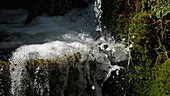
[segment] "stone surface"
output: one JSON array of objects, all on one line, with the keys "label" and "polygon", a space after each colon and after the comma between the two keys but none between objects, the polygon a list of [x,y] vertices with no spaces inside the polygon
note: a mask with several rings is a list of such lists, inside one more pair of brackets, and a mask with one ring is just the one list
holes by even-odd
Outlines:
[{"label": "stone surface", "polygon": [[44,12],[51,16],[62,15],[69,11],[70,10],[74,8],[82,8],[87,7],[89,2],[85,2],[84,0],[37,0],[34,5],[32,9],[31,9],[25,22],[25,24],[27,24],[31,22],[35,17],[43,13]]},{"label": "stone surface", "polygon": [[35,18],[39,15],[45,12],[46,13],[51,16],[62,15],[64,14],[73,8],[83,8],[88,6],[88,4],[92,1],[90,0],[23,0],[25,1],[21,0],[0,0],[0,6],[1,10],[3,8],[21,8],[28,9],[29,11],[29,13],[25,22],[25,24],[28,24],[29,23]]},{"label": "stone surface", "polygon": [[[47,60],[36,59],[30,60],[25,63],[26,71],[26,75],[27,74],[26,78],[22,80],[22,83],[24,90],[18,92],[23,92],[24,96],[100,96],[102,93],[102,96],[114,96],[112,95],[120,96],[127,95],[128,90],[127,85],[127,80],[126,73],[122,69],[119,74],[118,76],[118,70],[112,72],[111,76],[103,83],[102,84],[103,80],[104,77],[101,78],[102,75],[106,74],[105,71],[100,69],[100,64],[94,60],[94,61],[85,60],[84,63],[80,61],[82,57],[79,53],[75,53],[74,55],[67,55],[63,57],[55,57],[58,59],[50,60],[45,61]],[[5,94],[5,96],[10,96],[11,94],[11,89],[10,72],[8,72],[16,69],[8,66],[11,64],[8,62],[0,62],[0,85],[1,83],[0,89],[3,91],[0,94]],[[20,96],[17,91],[15,95],[16,96]],[[97,77],[100,75],[100,78]],[[101,90],[101,93],[97,93],[100,92]]]},{"label": "stone surface", "polygon": [[7,62],[4,62],[0,61],[0,96],[10,96],[10,82],[11,84],[10,78],[10,74],[9,70],[10,70],[9,64],[11,63]]}]

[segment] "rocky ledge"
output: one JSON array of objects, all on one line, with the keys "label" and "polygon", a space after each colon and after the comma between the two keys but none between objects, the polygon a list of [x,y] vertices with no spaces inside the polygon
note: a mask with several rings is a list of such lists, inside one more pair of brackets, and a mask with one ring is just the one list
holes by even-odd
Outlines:
[{"label": "rocky ledge", "polygon": [[[17,70],[18,65],[12,64],[12,62],[0,62],[0,67],[1,71],[0,78],[0,83],[4,84],[0,87],[1,91],[0,94],[7,96],[9,96],[12,94],[16,96],[102,96],[114,96],[112,95],[121,96],[127,93],[127,82],[124,70],[120,70],[118,69],[112,72],[110,77],[104,82],[103,83],[105,77],[107,73],[107,70],[103,70],[102,65],[95,60],[88,60],[88,56],[87,55],[87,60],[81,61],[82,56],[79,52],[74,54],[56,57],[56,59],[50,60],[35,59],[29,60],[28,61],[24,63],[26,70],[21,72]],[[16,77],[10,76],[11,72],[17,73],[19,74],[14,76]],[[119,70],[120,75],[116,75]],[[19,77],[21,79],[15,79]]]},{"label": "rocky ledge", "polygon": [[28,9],[29,11],[29,13],[25,22],[25,24],[28,24],[35,18],[39,15],[40,15],[45,12],[46,13],[51,16],[62,15],[66,13],[73,8],[84,8],[88,6],[92,1],[93,0],[23,0],[25,1],[21,0],[0,0],[0,9],[5,8],[21,8]]}]

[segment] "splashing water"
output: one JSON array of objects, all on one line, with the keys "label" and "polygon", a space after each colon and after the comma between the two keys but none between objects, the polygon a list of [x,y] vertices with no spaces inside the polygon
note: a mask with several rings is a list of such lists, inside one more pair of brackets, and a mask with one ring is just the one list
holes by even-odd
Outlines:
[{"label": "splashing water", "polygon": [[[72,54],[78,52],[79,52],[83,55],[83,59],[82,57],[81,62],[89,61],[93,61],[96,60],[100,65],[97,67],[101,70],[97,72],[96,73],[95,77],[99,79],[98,80],[104,77],[103,83],[109,78],[112,71],[121,70],[119,69],[123,68],[117,65],[111,65],[112,62],[117,62],[121,61],[126,60],[126,56],[125,51],[126,53],[125,46],[121,44],[117,44],[112,42],[110,43],[102,41],[95,41],[87,39],[89,40],[82,42],[69,42],[69,43],[61,41],[54,41],[49,43],[32,45],[26,45],[19,48],[14,52],[12,57],[11,59],[12,65],[11,65],[14,70],[15,71],[11,71],[12,85],[12,90],[13,94],[15,92],[19,93],[21,91],[23,96],[25,95],[23,94],[25,89],[20,89],[16,86],[26,86],[21,84],[24,84],[20,82],[22,81],[22,79],[28,78],[27,75],[28,74],[25,68],[25,62],[29,60],[30,59],[37,59],[52,60],[56,58],[58,56],[63,56],[67,54]],[[103,70],[107,71],[107,74],[103,75],[105,76],[100,76],[100,75]],[[104,49],[104,47],[107,43],[108,48]],[[121,56],[116,56],[119,55]],[[91,58],[86,58],[89,57]],[[96,95],[99,96],[101,95]]]},{"label": "splashing water", "polygon": [[94,6],[95,15],[97,19],[98,23],[98,25],[96,27],[96,31],[97,31],[101,32],[102,30],[101,23],[101,19],[100,21],[103,11],[102,13],[101,7],[102,3],[101,0],[96,0]]},{"label": "splashing water", "polygon": [[[26,91],[29,85],[27,81],[31,81],[30,78],[29,73],[27,72],[25,63],[30,59],[34,59],[53,60],[58,56],[62,57],[68,54],[73,54],[79,52],[82,57],[80,61],[80,67],[83,62],[87,62],[87,69],[90,67],[88,62],[93,61],[97,62],[97,70],[93,76],[96,80],[100,80],[104,78],[101,85],[94,81],[91,88],[96,91],[96,96],[102,96],[101,86],[111,75],[111,71],[117,71],[123,69],[123,67],[116,65],[112,65],[113,62],[118,62],[123,61],[127,59],[127,50],[125,45],[115,42],[114,38],[109,35],[105,36],[101,36],[100,32],[102,32],[101,23],[100,19],[102,14],[101,5],[101,0],[96,0],[94,4],[90,5],[87,9],[76,9],[72,10],[68,13],[63,16],[48,17],[48,16],[44,14],[36,18],[31,24],[27,25],[22,24],[26,17],[27,11],[19,9],[14,12],[13,10],[4,10],[0,11],[0,16],[4,18],[8,15],[14,16],[11,22],[8,17],[6,21],[7,24],[0,24],[2,27],[0,30],[2,32],[6,32],[10,34],[20,34],[20,38],[13,38],[7,42],[3,42],[0,46],[3,48],[5,48],[23,45],[21,47],[17,48],[10,59],[11,63],[11,69],[12,67],[11,73],[12,85],[11,91],[14,96],[26,96]],[[40,77],[44,77],[48,78],[49,72],[45,69],[38,67],[35,73],[35,81],[31,82],[38,95],[39,96],[50,96],[49,79],[44,79],[43,83],[38,83],[42,81]],[[65,89],[63,88],[67,86],[67,81],[63,81],[65,82],[60,95],[63,96]],[[68,79],[68,73],[65,77],[66,80]],[[24,45],[22,44],[33,44],[31,45]],[[87,74],[91,73],[87,71]],[[103,73],[104,70],[107,73]],[[4,21],[0,20],[2,22]],[[11,44],[11,46],[8,45]]]}]

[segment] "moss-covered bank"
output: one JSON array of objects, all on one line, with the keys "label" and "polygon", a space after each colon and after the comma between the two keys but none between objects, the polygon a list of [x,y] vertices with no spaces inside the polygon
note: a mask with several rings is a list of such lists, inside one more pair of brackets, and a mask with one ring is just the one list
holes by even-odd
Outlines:
[{"label": "moss-covered bank", "polygon": [[[116,7],[116,6],[109,10],[113,10],[112,13],[107,13],[108,14],[112,14],[111,18],[107,18],[107,14],[106,17],[105,22],[109,22],[113,20],[113,22],[109,23],[110,24],[106,23],[107,24],[109,29],[121,39],[126,38],[125,42],[129,47],[131,51],[129,54],[128,65],[127,69],[129,73],[129,77],[130,77],[129,81],[132,86],[132,90],[131,95],[136,96],[170,96],[170,1],[168,0],[115,0],[111,1],[114,2],[118,2],[117,5],[121,3],[124,7]],[[110,6],[113,6],[112,3],[110,3]]]}]

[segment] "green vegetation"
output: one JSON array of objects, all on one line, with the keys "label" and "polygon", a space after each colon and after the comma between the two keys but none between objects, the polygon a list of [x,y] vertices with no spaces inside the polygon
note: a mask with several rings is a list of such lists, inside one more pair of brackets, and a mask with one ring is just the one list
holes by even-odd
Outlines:
[{"label": "green vegetation", "polygon": [[[131,52],[129,52],[129,57],[127,69],[129,72],[129,82],[132,86],[132,95],[135,96],[170,96],[170,0],[124,0],[124,5],[125,9],[120,12],[118,12],[122,14],[114,13],[111,14],[117,14],[117,19],[116,23],[110,24],[109,26],[110,30],[111,30],[121,38],[126,38],[125,44],[126,43],[129,48],[132,43],[133,47],[130,48]],[[112,19],[115,20],[116,16]],[[114,0],[117,1],[121,1],[119,0]]]},{"label": "green vegetation", "polygon": [[0,61],[0,69],[7,70],[11,69],[10,68],[9,65],[10,67],[10,62],[6,62]]},{"label": "green vegetation", "polygon": [[39,68],[39,66],[48,68],[51,67],[49,68],[58,67],[71,66],[76,67],[79,62],[81,58],[81,53],[78,52],[70,55],[59,56],[52,60],[35,59],[30,59],[32,60],[27,61],[26,66],[27,70],[29,70],[29,72],[33,72],[35,71],[38,66]]},{"label": "green vegetation", "polygon": [[[38,66],[47,67],[51,66],[52,67],[56,66],[57,67],[62,66],[60,67],[64,66],[68,66],[68,65],[65,64],[69,64],[69,66],[74,66],[73,67],[77,65],[81,58],[81,54],[80,52],[76,52],[78,53],[70,54],[71,55],[58,56],[54,59],[50,60],[36,59],[31,59],[27,61],[26,62],[26,66],[28,70],[35,70]],[[12,71],[13,69],[14,68],[10,68],[11,62],[8,62],[0,61],[0,69],[2,69],[8,71],[11,69]]]}]

